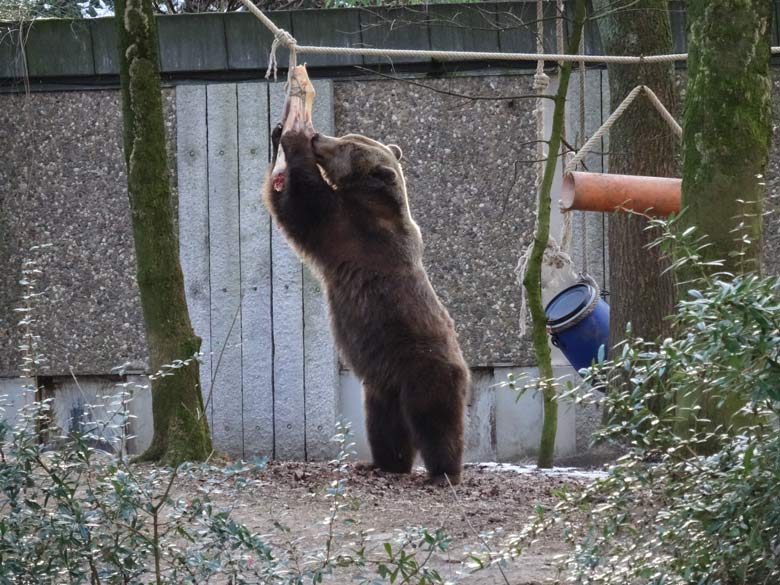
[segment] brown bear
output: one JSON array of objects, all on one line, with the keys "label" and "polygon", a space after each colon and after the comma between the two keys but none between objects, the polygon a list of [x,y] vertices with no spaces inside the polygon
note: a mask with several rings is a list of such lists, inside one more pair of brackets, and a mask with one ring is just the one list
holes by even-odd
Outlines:
[{"label": "brown bear", "polygon": [[464,440],[464,405],[471,378],[459,346],[452,320],[434,291],[422,263],[423,244],[418,226],[411,217],[400,160],[401,150],[353,133],[339,138],[293,130],[283,133],[280,125],[273,133],[274,164],[280,142],[287,162],[286,177],[278,192],[269,179],[264,190],[264,200],[280,228],[302,258],[310,264],[321,279],[329,305],[333,334],[343,359],[363,382],[367,432],[374,466],[387,472],[410,473],[417,450],[421,453],[431,482],[446,486],[445,474],[454,485],[460,481]]}]

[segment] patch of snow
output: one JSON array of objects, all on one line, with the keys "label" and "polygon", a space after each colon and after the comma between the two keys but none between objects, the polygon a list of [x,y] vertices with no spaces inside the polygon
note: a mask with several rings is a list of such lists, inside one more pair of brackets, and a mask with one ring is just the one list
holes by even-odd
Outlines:
[{"label": "patch of snow", "polygon": [[607,472],[602,470],[593,470],[570,467],[555,467],[548,469],[541,469],[534,465],[518,465],[505,463],[489,462],[476,463],[466,464],[466,467],[476,468],[480,470],[498,472],[508,472],[520,474],[531,474],[557,476],[562,476],[574,478],[595,480],[607,477]]}]

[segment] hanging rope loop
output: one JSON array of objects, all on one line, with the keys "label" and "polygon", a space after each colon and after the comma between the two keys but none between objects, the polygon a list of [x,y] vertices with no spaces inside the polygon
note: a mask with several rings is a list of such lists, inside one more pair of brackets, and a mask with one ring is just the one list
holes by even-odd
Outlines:
[{"label": "hanging rope loop", "polygon": [[288,74],[297,63],[297,40],[288,32],[280,27],[273,31],[274,35],[274,39],[271,46],[269,58],[269,62],[265,77],[266,79],[270,78],[272,71],[275,82],[277,79],[277,69],[278,65],[277,54],[277,49],[281,46],[288,49],[290,52]]},{"label": "hanging rope loop", "polygon": [[550,82],[550,77],[543,71],[537,71],[534,75],[534,79],[533,88],[537,93],[544,92],[548,89]]},{"label": "hanging rope loop", "polygon": [[615,110],[602,125],[578,151],[574,157],[568,163],[565,170],[565,174],[571,173],[590,151],[610,129],[617,121],[633,102],[640,93],[644,93],[678,138],[682,138],[682,129],[671,114],[660,101],[656,94],[649,87],[642,85],[638,85],[632,90]]}]

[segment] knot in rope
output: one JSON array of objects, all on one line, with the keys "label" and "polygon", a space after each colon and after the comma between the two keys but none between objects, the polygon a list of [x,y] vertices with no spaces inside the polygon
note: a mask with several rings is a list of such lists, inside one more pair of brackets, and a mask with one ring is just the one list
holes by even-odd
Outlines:
[{"label": "knot in rope", "polygon": [[274,39],[271,46],[268,66],[265,77],[267,80],[273,71],[274,82],[277,78],[277,68],[278,64],[276,52],[279,46],[290,49],[290,61],[288,71],[291,71],[293,67],[297,64],[297,57],[296,53],[297,41],[289,32],[281,28],[277,28],[274,32]]},{"label": "knot in rope", "polygon": [[550,83],[550,79],[548,75],[543,71],[537,71],[534,76],[533,89],[539,92],[544,92],[548,88]]},{"label": "knot in rope", "polygon": [[277,44],[288,48],[292,46],[298,44],[296,40],[287,30],[280,28],[274,33],[274,40]]}]

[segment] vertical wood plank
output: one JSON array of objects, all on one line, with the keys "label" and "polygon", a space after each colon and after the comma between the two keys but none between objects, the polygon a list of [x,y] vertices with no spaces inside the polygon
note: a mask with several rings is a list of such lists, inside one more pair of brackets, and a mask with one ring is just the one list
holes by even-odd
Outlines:
[{"label": "vertical wood plank", "polygon": [[211,289],[212,385],[211,400],[213,407],[212,431],[214,447],[232,454],[241,455],[243,449],[241,419],[242,408],[240,284],[238,181],[237,97],[235,84],[215,84],[207,86],[209,211],[210,265]]},{"label": "vertical wood plank", "polygon": [[[265,70],[270,56],[270,49],[274,39],[273,34],[252,14],[245,12],[228,12],[223,15],[227,45],[228,65],[230,70],[252,69]],[[291,30],[291,11],[272,11],[266,15],[279,27],[287,31]],[[284,64],[288,64],[289,50],[280,45],[276,50],[278,62]]]},{"label": "vertical wood plank", "polygon": [[239,197],[240,217],[241,305],[241,334],[243,402],[244,457],[273,455],[273,348],[271,306],[271,219],[261,200],[261,190],[269,158],[268,113],[268,92],[266,83],[243,83],[238,85]]},{"label": "vertical wood plank", "polygon": [[[426,11],[407,7],[379,7],[368,10],[361,10],[359,14],[363,46],[371,48],[407,49],[430,50],[430,41],[428,31],[428,15]],[[414,57],[392,58],[380,56],[363,56],[365,64],[391,64],[428,62],[431,58],[425,57]]]},{"label": "vertical wood plank", "polygon": [[[274,350],[273,372],[274,378],[274,422],[275,458],[280,459],[303,460],[305,456],[305,417],[303,333],[303,269],[300,261],[276,226],[273,227],[271,241],[273,303],[272,307]],[[272,125],[281,119],[285,95],[283,83],[270,84],[270,119]]]},{"label": "vertical wood plank", "polygon": [[[329,440],[335,432],[335,426],[339,411],[338,406],[338,389],[339,383],[337,354],[331,332],[327,304],[318,278],[305,268],[303,278],[303,296],[304,350],[305,365],[304,372],[306,437],[306,453],[309,460],[330,459],[335,453],[335,444]],[[317,95],[312,115],[317,129],[327,134],[334,134],[333,103],[333,85],[331,81],[313,82]]]},{"label": "vertical wood plank", "polygon": [[[179,248],[181,265],[183,270],[186,296],[191,321],[196,334],[202,338],[200,377],[204,403],[206,403],[211,385],[212,368],[210,314],[211,307],[209,253],[208,181],[206,108],[206,85],[179,85],[176,89],[177,166],[178,172]],[[210,426],[213,426],[213,404],[207,404],[206,411]]]},{"label": "vertical wood plank", "polygon": [[330,329],[328,309],[319,281],[307,268],[304,272],[303,298],[304,316],[304,345],[305,365],[304,380],[307,460],[322,460],[331,458],[335,453],[335,444],[330,441],[335,432],[335,425],[339,415],[338,402],[338,387],[339,383],[338,362]]},{"label": "vertical wood plank", "polygon": [[157,16],[159,54],[161,71],[166,72],[199,71],[222,71],[227,69],[227,45],[224,21],[225,14],[177,14]]},{"label": "vertical wood plank", "polygon": [[[516,2],[500,2],[495,5],[498,26],[499,44],[501,52],[521,52],[536,53],[536,33],[537,29],[536,8],[536,2]],[[557,9],[554,2],[545,2],[544,7],[544,37],[543,41],[544,51],[548,53],[557,53],[557,35],[556,31]]]}]

